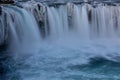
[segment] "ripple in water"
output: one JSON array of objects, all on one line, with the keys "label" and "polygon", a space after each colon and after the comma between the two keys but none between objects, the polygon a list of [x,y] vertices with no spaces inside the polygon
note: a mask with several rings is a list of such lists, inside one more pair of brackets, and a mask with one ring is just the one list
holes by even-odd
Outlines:
[{"label": "ripple in water", "polygon": [[[120,56],[120,47],[119,40],[113,41],[107,41],[103,40],[99,41],[98,40],[94,41],[88,41],[86,42],[84,41],[80,43],[80,42],[78,43],[77,41],[73,42],[69,40],[63,41],[61,40],[59,41],[53,41],[55,42],[44,41],[42,42],[38,52],[37,51],[33,53],[28,54],[21,57],[20,56],[16,56],[16,59],[15,57],[17,63],[15,67],[17,68],[16,72],[19,73],[20,80],[62,80],[119,80],[120,78],[120,73],[119,68],[120,70],[120,64],[119,60]],[[104,45],[103,43],[104,41]]]}]

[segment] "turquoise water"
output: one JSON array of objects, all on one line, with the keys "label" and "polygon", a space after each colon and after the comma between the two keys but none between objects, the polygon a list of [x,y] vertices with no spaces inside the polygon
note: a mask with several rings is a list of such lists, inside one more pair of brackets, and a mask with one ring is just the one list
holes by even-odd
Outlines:
[{"label": "turquoise water", "polygon": [[14,57],[10,57],[10,59],[6,61],[5,62],[10,66],[6,68],[7,70],[8,68],[6,76],[10,79],[5,79],[7,80],[50,80],[119,80],[120,78],[120,61],[119,63],[120,55],[120,51],[119,40],[113,41],[106,41],[103,45],[103,42],[95,41],[86,41],[88,42],[83,41],[82,43],[78,43],[76,40],[75,42],[67,41],[66,43],[64,39],[64,43],[63,45],[63,41],[53,41],[55,42],[46,41],[42,42],[40,46],[39,45],[39,50],[32,53],[24,53],[24,55],[14,55]]}]

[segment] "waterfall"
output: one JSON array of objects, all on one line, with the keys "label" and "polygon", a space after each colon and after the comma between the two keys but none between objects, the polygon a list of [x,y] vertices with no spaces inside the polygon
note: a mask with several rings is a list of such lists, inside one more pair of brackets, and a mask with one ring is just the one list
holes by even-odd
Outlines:
[{"label": "waterfall", "polygon": [[11,46],[17,47],[24,46],[35,46],[40,44],[41,43],[40,40],[44,38],[45,39],[52,39],[53,41],[59,39],[64,39],[65,37],[69,37],[74,36],[80,39],[81,40],[88,40],[95,39],[119,38],[120,34],[120,17],[119,13],[120,13],[119,5],[114,6],[110,5],[99,4],[96,6],[95,6],[85,3],[78,5],[80,4],[67,3],[69,4],[57,5],[51,6],[37,2],[27,2],[23,4],[21,4],[21,8],[17,6],[10,6],[12,5],[7,6],[3,6],[3,13],[4,17],[0,17],[0,25],[2,25],[0,32],[1,38],[2,39],[0,43],[2,43],[4,39],[5,34],[5,30],[3,27],[7,26],[8,28],[8,33],[7,31],[8,37],[8,42],[10,45]]},{"label": "waterfall", "polygon": [[[92,17],[93,15],[92,20],[92,25],[94,28],[93,32],[94,31],[98,33],[95,34],[100,34],[97,36],[102,37],[112,37],[116,36],[115,31],[114,18],[114,14],[113,9],[114,7],[103,6],[99,6],[99,7],[93,10],[92,13]],[[98,31],[95,31],[96,30]]]},{"label": "waterfall", "polygon": [[40,31],[36,21],[33,15],[24,9],[18,7],[12,6],[11,6],[4,7],[5,11],[4,11],[6,15],[6,19],[7,25],[9,29],[9,46],[11,50],[21,51],[22,50],[26,50],[30,48],[34,48],[34,47],[39,45],[41,37],[40,35]]},{"label": "waterfall", "polygon": [[67,7],[65,6],[60,6],[58,9],[54,7],[47,7],[48,17],[48,22],[50,29],[50,37],[53,38],[60,38],[58,37],[62,36],[66,35],[68,31],[68,27],[67,14]]},{"label": "waterfall", "polygon": [[[2,65],[2,69],[0,71],[5,71],[6,76],[2,75],[7,79],[2,79],[3,80],[61,80],[115,80],[113,79],[120,80],[120,71],[117,69],[120,69],[120,5],[118,4],[113,5],[106,3],[96,3],[98,2],[93,3],[86,0],[82,2],[60,3],[55,3],[51,4],[36,2],[32,0],[28,2],[20,2],[20,4],[1,5],[0,24],[0,61],[0,69]],[[1,74],[0,78],[1,79]]]},{"label": "waterfall", "polygon": [[89,39],[90,35],[89,36],[90,32],[89,34],[90,29],[89,25],[90,26],[88,21],[88,17],[86,9],[86,6],[80,6],[74,5],[73,19],[73,26],[76,30],[76,31],[79,36],[77,36],[81,38],[81,39],[85,38],[83,39]]},{"label": "waterfall", "polygon": [[[81,39],[85,39],[102,38],[108,38],[119,37],[119,30],[118,32],[119,26],[119,7],[117,6],[100,5],[94,8],[92,5],[87,4],[79,5],[71,4],[69,5],[65,5],[64,7],[60,6],[54,7],[47,7],[48,19],[48,25],[51,33],[50,35],[54,37],[57,36],[57,37],[61,35],[65,35],[65,32],[69,34],[69,32],[71,32],[75,35]],[[65,12],[62,14],[61,15],[61,11],[58,10],[60,9]],[[66,22],[66,24],[64,23],[62,22]],[[67,9],[65,8],[66,6],[67,8]],[[72,7],[71,8],[71,9],[68,8]],[[68,15],[71,14],[70,16]],[[60,19],[63,18],[62,20]],[[67,26],[62,26],[65,25]],[[63,16],[65,17],[62,17]]]}]

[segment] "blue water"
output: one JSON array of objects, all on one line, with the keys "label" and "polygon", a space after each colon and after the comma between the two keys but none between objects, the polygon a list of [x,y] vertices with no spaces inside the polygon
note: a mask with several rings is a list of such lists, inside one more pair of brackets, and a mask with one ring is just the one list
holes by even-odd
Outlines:
[{"label": "blue water", "polygon": [[[6,78],[0,80],[5,80],[47,80],[120,80],[120,48],[119,39],[117,40],[106,40],[86,41],[82,41],[72,40],[62,41],[64,40],[56,41],[43,41],[39,47],[39,49],[40,50],[29,53],[25,53],[21,55],[14,55],[14,57],[9,57],[4,63],[10,67],[6,67],[7,71],[5,76],[7,76]],[[104,45],[103,43],[104,41]]]}]

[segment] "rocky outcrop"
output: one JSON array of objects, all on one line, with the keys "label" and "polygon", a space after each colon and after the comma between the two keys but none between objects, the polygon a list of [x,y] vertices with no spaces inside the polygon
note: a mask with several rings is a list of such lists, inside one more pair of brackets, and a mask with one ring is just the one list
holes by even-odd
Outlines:
[{"label": "rocky outcrop", "polygon": [[0,4],[13,4],[14,2],[14,0],[0,0]]},{"label": "rocky outcrop", "polygon": [[32,1],[30,1],[26,3],[23,5],[24,8],[32,13],[37,21],[38,24],[41,32],[41,36],[44,37],[49,34],[46,32],[46,29],[49,29],[45,27],[47,27],[47,19],[46,21],[47,17],[47,11],[46,13],[47,9],[47,6],[41,3]]}]

